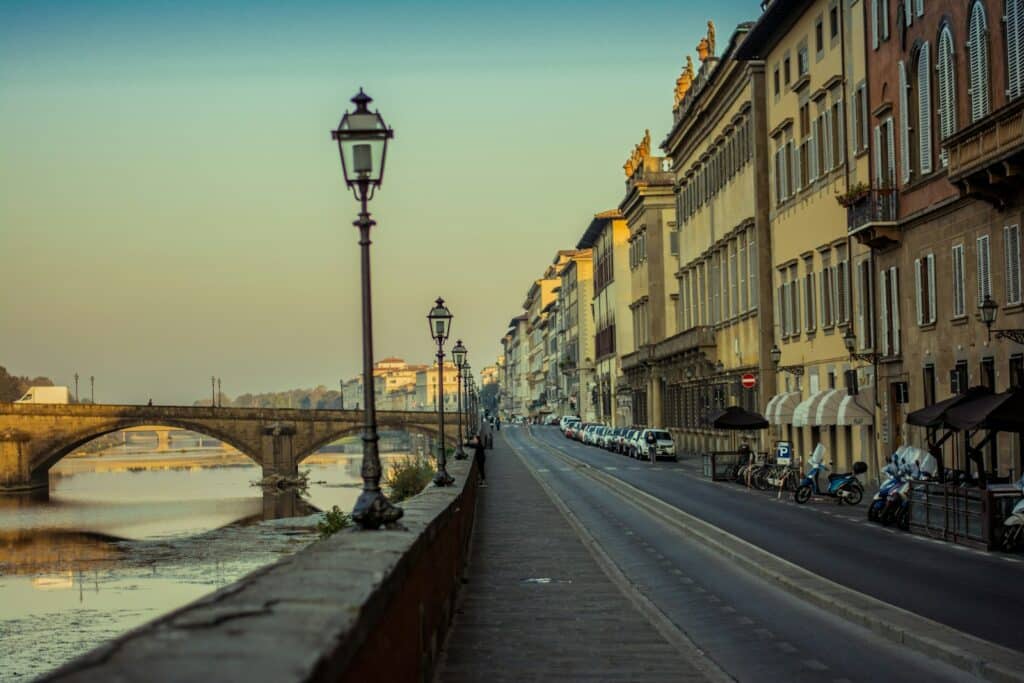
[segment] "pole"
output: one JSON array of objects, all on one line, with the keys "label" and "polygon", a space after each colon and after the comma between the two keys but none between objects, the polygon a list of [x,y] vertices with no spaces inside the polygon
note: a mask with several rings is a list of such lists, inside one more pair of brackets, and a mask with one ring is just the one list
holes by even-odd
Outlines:
[{"label": "pole", "polygon": [[215,377],[211,375],[211,407],[216,407],[216,398]]},{"label": "pole", "polygon": [[75,403],[79,403],[79,375],[77,372],[74,374],[75,390]]},{"label": "pole", "polygon": [[218,407],[222,407],[223,403],[222,402],[223,397],[221,389],[221,378],[218,377],[217,382],[217,399]]},{"label": "pole", "polygon": [[[462,398],[463,394],[462,387],[462,367],[460,364],[457,368],[457,401],[458,423],[458,442],[455,454],[455,459],[459,460],[466,459],[467,456],[463,448],[464,441],[463,430],[463,402]],[[470,428],[467,422],[467,431]]]},{"label": "pole", "polygon": [[340,389],[339,398],[339,410],[344,410],[344,380],[339,378],[339,391]]},{"label": "pole", "polygon": [[439,337],[437,341],[438,349],[437,355],[438,371],[438,396],[439,446],[437,461],[437,472],[433,481],[436,486],[448,486],[454,482],[454,478],[447,473],[446,466],[446,454],[445,433],[443,371],[444,366],[443,339]]},{"label": "pole", "polygon": [[90,403],[95,404],[94,384],[94,380],[95,380],[94,376],[90,376]]},{"label": "pole", "polygon": [[380,489],[381,467],[379,455],[373,375],[373,348],[371,296],[370,245],[370,228],[375,224],[367,209],[367,195],[369,188],[369,180],[359,180],[361,208],[358,220],[354,223],[360,231],[362,311],[364,408],[363,443],[363,455],[361,467],[361,475],[363,479],[363,490],[353,509],[352,518],[364,529],[377,529],[383,524],[392,524],[402,517],[403,510],[389,502]]}]

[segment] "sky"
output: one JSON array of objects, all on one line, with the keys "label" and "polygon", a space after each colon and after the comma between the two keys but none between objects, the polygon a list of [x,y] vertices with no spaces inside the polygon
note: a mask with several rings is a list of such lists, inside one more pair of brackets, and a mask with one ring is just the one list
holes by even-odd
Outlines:
[{"label": "sky", "polygon": [[336,147],[328,136],[361,86],[396,132],[389,148],[384,182],[370,206],[378,224],[372,236],[375,355],[429,363],[434,352],[425,317],[437,295],[445,298],[454,316],[452,335],[464,340],[475,369],[494,363],[509,319],[519,313],[528,288],[560,249],[573,248],[594,213],[616,206],[624,193],[623,163],[649,127],[655,148],[669,130],[674,80],[713,18],[721,51],[737,23],[758,18],[759,0],[719,0],[710,16],[705,2],[518,1],[514,2],[291,2],[2,0],[0,9],[0,364],[16,375],[49,375],[58,385],[94,375],[98,402],[188,404],[208,395],[210,375],[220,376],[227,395],[333,385],[361,369],[360,299],[355,200],[344,185]]}]

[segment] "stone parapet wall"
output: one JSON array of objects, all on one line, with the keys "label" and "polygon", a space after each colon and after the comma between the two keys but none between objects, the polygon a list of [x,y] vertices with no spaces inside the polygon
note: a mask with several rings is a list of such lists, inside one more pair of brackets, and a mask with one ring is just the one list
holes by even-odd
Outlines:
[{"label": "stone parapet wall", "polygon": [[73,661],[43,679],[47,681],[147,681],[152,683],[190,681],[236,681],[276,683],[327,681],[429,681],[437,654],[452,616],[456,593],[461,581],[474,520],[477,488],[475,469],[469,460],[450,462],[449,471],[457,479],[453,487],[429,489],[404,503],[403,529],[372,532],[343,531],[125,635]]}]

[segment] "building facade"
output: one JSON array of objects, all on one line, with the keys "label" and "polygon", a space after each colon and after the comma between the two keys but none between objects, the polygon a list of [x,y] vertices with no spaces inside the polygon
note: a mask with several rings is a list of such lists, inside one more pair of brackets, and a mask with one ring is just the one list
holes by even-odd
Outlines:
[{"label": "building facade", "polygon": [[595,348],[593,310],[593,271],[592,250],[582,249],[574,252],[561,272],[558,296],[561,322],[559,332],[562,338],[562,353],[558,364],[566,399],[566,413],[580,416],[583,421],[596,421],[595,406],[588,387],[594,383],[595,369]]}]

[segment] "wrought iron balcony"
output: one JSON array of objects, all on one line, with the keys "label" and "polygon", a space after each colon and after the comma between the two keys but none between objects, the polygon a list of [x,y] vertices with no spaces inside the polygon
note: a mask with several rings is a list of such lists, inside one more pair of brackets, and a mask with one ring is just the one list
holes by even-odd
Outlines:
[{"label": "wrought iron balcony", "polygon": [[839,198],[846,207],[848,233],[861,243],[874,247],[882,247],[899,242],[899,233],[897,228],[898,214],[898,191],[894,188],[867,188],[859,192],[853,192],[852,196]]}]

